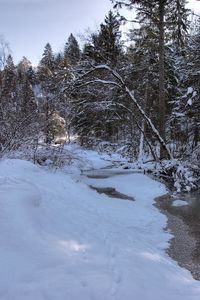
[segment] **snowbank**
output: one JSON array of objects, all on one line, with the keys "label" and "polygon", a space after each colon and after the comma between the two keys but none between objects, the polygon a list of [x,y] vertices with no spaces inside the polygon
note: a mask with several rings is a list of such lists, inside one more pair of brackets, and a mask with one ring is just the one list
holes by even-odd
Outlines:
[{"label": "snowbank", "polygon": [[[0,299],[7,300],[80,300],[87,300],[91,299],[102,300],[118,299],[135,300],[194,300],[199,299],[200,291],[200,283],[193,280],[189,272],[181,268],[166,255],[164,251],[170,236],[162,230],[167,220],[152,206],[153,198],[166,192],[164,186],[141,174],[127,174],[104,179],[86,179],[80,182],[75,181],[68,174],[59,172],[48,172],[28,162],[19,160],[5,160],[0,162],[0,266]],[[136,202],[111,199],[92,190],[86,185],[91,183],[100,186],[108,186],[115,187],[118,191],[134,197]]]}]

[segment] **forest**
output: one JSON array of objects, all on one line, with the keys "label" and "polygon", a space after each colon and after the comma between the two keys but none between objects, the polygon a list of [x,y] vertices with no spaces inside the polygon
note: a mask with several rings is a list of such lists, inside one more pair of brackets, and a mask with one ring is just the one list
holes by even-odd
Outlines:
[{"label": "forest", "polygon": [[[189,9],[196,0],[76,0],[72,2],[64,0],[0,0],[0,4],[5,32],[0,35],[0,248],[0,300],[7,300],[200,300],[200,15]],[[88,20],[96,10],[99,15],[103,8],[102,18],[95,29],[80,28],[80,35],[75,32],[73,25],[84,24],[84,17]],[[61,11],[64,16],[64,24],[70,24],[65,33],[55,30],[61,39],[64,35],[62,46],[57,50],[51,25],[61,30]],[[9,25],[16,38],[16,47],[13,52],[6,29]],[[37,57],[37,47],[42,51],[37,63],[29,61],[33,52]],[[50,35],[42,33],[41,23],[48,29]],[[22,46],[19,39],[24,33],[27,38]],[[31,23],[37,36],[35,40],[31,30]],[[17,62],[18,50],[24,56]],[[30,36],[34,43],[30,43]]]},{"label": "forest", "polygon": [[[57,156],[61,155],[64,143],[71,143],[75,140],[83,147],[109,153],[117,152],[131,163],[135,162],[139,167],[148,171],[147,165],[151,161],[155,166],[155,173],[171,183],[178,192],[199,189],[200,165],[200,18],[186,8],[187,0],[170,1],[166,0],[129,0],[119,1],[113,0],[113,10],[108,12],[98,29],[84,37],[81,46],[73,33],[66,40],[64,49],[60,53],[55,53],[50,43],[46,44],[39,64],[35,66],[24,56],[18,64],[14,63],[12,54],[5,38],[1,37],[0,42],[0,157],[11,157],[17,153],[35,162],[42,163],[36,154],[48,148],[49,156],[53,155],[57,143]],[[125,8],[131,11],[129,21],[120,12]],[[123,25],[130,21],[132,25],[128,32],[123,33]]]}]

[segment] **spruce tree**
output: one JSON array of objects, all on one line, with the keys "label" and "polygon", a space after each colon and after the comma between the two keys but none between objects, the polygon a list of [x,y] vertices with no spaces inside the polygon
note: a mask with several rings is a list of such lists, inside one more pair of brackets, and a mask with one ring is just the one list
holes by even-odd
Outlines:
[{"label": "spruce tree", "polygon": [[177,100],[174,107],[174,114],[177,118],[176,123],[178,126],[177,132],[181,133],[182,144],[189,146],[190,144],[190,149],[195,148],[198,144],[200,140],[200,101],[200,78],[199,74],[200,66],[200,21],[198,21],[195,27],[195,30],[193,31],[188,39],[187,47],[185,47],[185,54],[181,61],[179,57],[180,64],[179,68],[182,75],[180,85],[181,96]]},{"label": "spruce tree", "polygon": [[4,69],[2,71],[2,79],[0,93],[0,118],[1,122],[0,143],[0,150],[2,149],[7,140],[11,133],[12,129],[13,125],[14,127],[16,108],[16,94],[17,78],[15,65],[14,65],[12,56],[10,55],[9,54],[6,60]]},{"label": "spruce tree", "polygon": [[105,17],[104,23],[100,23],[100,28],[98,32],[91,35],[91,43],[87,43],[84,48],[84,55],[89,58],[93,60],[97,63],[106,63],[115,67],[119,58],[122,54],[122,50],[121,33],[119,27],[120,27],[120,23],[116,15],[111,11],[109,11],[108,16]]},{"label": "spruce tree", "polygon": [[18,71],[18,73],[28,73],[26,72],[30,69],[31,65],[31,62],[24,56],[20,62],[19,63],[17,67]]},{"label": "spruce tree", "polygon": [[45,68],[49,68],[47,69],[52,72],[54,69],[54,56],[51,45],[48,43],[47,43],[44,49],[44,51],[42,57],[42,58],[39,65]]},{"label": "spruce tree", "polygon": [[[186,19],[185,1],[179,0],[141,0],[126,0],[122,2],[113,0],[115,7],[121,7],[122,4],[131,9],[135,7],[137,11],[137,19],[141,25],[145,21],[149,26],[153,25],[156,30],[158,34],[158,42],[159,46],[158,50],[159,62],[159,77],[158,88],[159,98],[158,105],[159,109],[158,126],[160,135],[162,136],[165,141],[166,138],[166,103],[165,84],[166,80],[165,69],[165,52],[166,30],[168,25],[168,30],[172,30],[174,33],[178,29],[177,42],[182,38],[182,33],[181,29],[186,30],[187,26],[184,22]],[[161,144],[160,149],[160,157],[162,158],[167,157],[167,153],[166,153]],[[181,5],[182,9],[179,9]]]},{"label": "spruce tree", "polygon": [[13,59],[11,55],[8,55],[7,60],[6,58],[6,63],[3,72],[2,89],[2,91],[3,95],[12,94],[13,89],[15,88],[16,80],[16,69],[14,64]]},{"label": "spruce tree", "polygon": [[81,57],[81,53],[80,48],[78,42],[72,33],[71,33],[68,39],[66,45],[65,43],[64,54],[64,59],[65,61],[70,63],[72,66],[78,64],[78,61],[79,63]]}]

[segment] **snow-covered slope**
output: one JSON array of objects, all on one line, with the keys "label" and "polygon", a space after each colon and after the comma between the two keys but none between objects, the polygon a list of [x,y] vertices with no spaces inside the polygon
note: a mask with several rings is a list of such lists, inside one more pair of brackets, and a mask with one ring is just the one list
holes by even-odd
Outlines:
[{"label": "snow-covered slope", "polygon": [[19,160],[5,160],[0,163],[0,285],[0,299],[9,300],[106,300],[116,299],[137,300],[195,300],[200,298],[200,283],[193,280],[189,272],[179,267],[163,253],[170,235],[162,231],[167,219],[152,206],[153,198],[165,193],[164,186],[141,174],[129,174],[100,180],[90,179],[88,183],[100,186],[116,187],[118,191],[135,197],[135,202],[113,199],[98,194],[87,186],[86,182],[77,182],[68,175],[60,172],[54,173],[47,172],[28,162]]}]

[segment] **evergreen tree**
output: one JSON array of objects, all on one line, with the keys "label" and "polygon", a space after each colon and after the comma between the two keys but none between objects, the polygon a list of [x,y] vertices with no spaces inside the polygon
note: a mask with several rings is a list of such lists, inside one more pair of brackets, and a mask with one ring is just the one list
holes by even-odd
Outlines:
[{"label": "evergreen tree", "polygon": [[42,119],[43,123],[42,125],[42,129],[45,134],[46,138],[46,142],[50,142],[48,126],[50,117],[53,112],[55,108],[55,104],[53,100],[56,95],[57,91],[57,88],[55,80],[55,74],[56,70],[55,59],[52,49],[51,44],[47,43],[44,49],[43,55],[38,67],[37,73],[37,77],[39,82],[40,94],[42,94],[42,101],[40,101],[40,106],[39,108],[41,112],[44,117]]},{"label": "evergreen tree", "polygon": [[29,121],[27,118],[27,122],[30,122],[31,119],[31,114],[35,114],[34,113],[37,108],[37,107],[33,90],[32,86],[29,81],[25,72],[25,76],[21,78],[18,79],[18,86],[16,98],[18,99],[17,104],[19,112],[21,118],[25,118],[28,116],[30,116],[30,117]]},{"label": "evergreen tree", "polygon": [[5,67],[3,71],[2,89],[2,95],[8,95],[8,93],[12,94],[14,87],[15,89],[16,79],[16,69],[14,64],[13,59],[11,55],[8,55],[8,57],[6,61]]},{"label": "evergreen tree", "polygon": [[47,96],[51,98],[54,91],[56,87],[55,88],[55,83],[54,81],[56,68],[55,59],[52,49],[51,45],[48,43],[47,43],[44,49],[43,55],[38,67],[37,76],[40,82],[43,93]]},{"label": "evergreen tree", "polygon": [[63,65],[63,56],[60,52],[56,55],[55,60],[55,66],[56,70],[60,69]]},{"label": "evergreen tree", "polygon": [[187,36],[187,32],[189,28],[190,24],[189,17],[190,10],[186,8],[186,4],[189,2],[186,0],[178,0],[174,1],[170,1],[167,3],[166,12],[167,17],[166,20],[166,24],[167,28],[170,33],[170,37],[174,47],[178,53],[182,52],[186,43]]},{"label": "evergreen tree", "polygon": [[1,122],[0,143],[0,151],[3,147],[3,146],[6,142],[6,141],[10,134],[12,126],[14,126],[14,120],[16,108],[16,86],[17,82],[16,69],[11,55],[8,55],[5,65],[4,69],[2,72],[2,79],[0,93],[0,118]]},{"label": "evergreen tree", "polygon": [[27,59],[23,59],[17,67],[15,67],[12,57],[9,55],[7,59],[5,67],[3,71],[3,80],[1,93],[0,100],[0,107],[1,105],[0,113],[0,117],[2,121],[1,131],[0,136],[0,148],[11,149],[14,147],[15,149],[32,137],[34,136],[37,131],[35,126],[37,122],[38,118],[36,115],[37,111],[37,107],[32,87],[27,75],[30,65]]},{"label": "evergreen tree", "polygon": [[42,57],[42,58],[39,65],[45,68],[49,70],[47,71],[53,72],[54,68],[54,60],[55,62],[54,56],[51,45],[48,43],[47,43],[44,49],[44,51]]},{"label": "evergreen tree", "polygon": [[30,66],[27,71],[26,74],[28,80],[33,86],[37,84],[38,83],[35,70],[34,70],[32,66]]},{"label": "evergreen tree", "polygon": [[[178,34],[176,37],[178,42],[182,37],[182,33],[181,29],[186,30],[187,25],[183,22],[187,19],[185,7],[185,1],[179,0],[152,0],[154,1],[146,0],[127,0],[123,2],[119,1],[114,1],[116,6],[121,6],[122,2],[127,7],[131,8],[136,7],[137,11],[137,18],[140,24],[146,22],[149,26],[153,26],[156,30],[158,34],[158,42],[159,46],[158,50],[159,62],[159,83],[158,81],[159,98],[158,105],[159,109],[158,126],[160,134],[164,140],[166,137],[166,106],[165,83],[166,82],[165,75],[165,52],[166,26],[169,25],[167,30],[172,29],[174,33],[178,29]],[[161,145],[160,158],[164,157],[167,155],[165,151]],[[173,11],[168,8],[172,8],[173,6]],[[182,9],[179,8],[182,7]]]},{"label": "evergreen tree", "polygon": [[18,71],[18,75],[20,73],[26,74],[24,73],[27,73],[31,66],[31,62],[25,57],[23,57],[21,61],[19,63],[17,67]]},{"label": "evergreen tree", "polygon": [[77,65],[81,57],[81,53],[79,45],[76,39],[72,33],[71,33],[66,44],[65,43],[64,54],[64,60],[72,65]]},{"label": "evergreen tree", "polygon": [[197,22],[195,29],[191,34],[189,38],[187,47],[185,49],[185,54],[183,57],[179,57],[179,71],[181,75],[182,73],[180,84],[179,86],[181,94],[175,103],[174,108],[173,125],[178,136],[178,140],[190,151],[197,146],[200,140],[200,103],[200,78],[199,74],[200,66],[200,22]]},{"label": "evergreen tree", "polygon": [[116,65],[119,58],[122,53],[121,33],[119,27],[120,27],[120,23],[116,15],[114,15],[112,11],[109,11],[108,16],[106,16],[104,21],[105,22],[100,25],[100,29],[98,33],[93,33],[91,37],[91,43],[87,43],[84,48],[83,52],[85,56],[92,59],[97,63],[106,63],[114,66]]},{"label": "evergreen tree", "polygon": [[[107,86],[107,90],[103,85],[93,84],[89,87],[85,88],[84,87],[76,94],[75,99],[72,100],[75,116],[72,118],[74,126],[81,137],[84,143],[88,143],[88,140],[93,138],[104,139],[112,141],[115,140],[122,122],[119,117],[124,113],[122,108],[115,105],[120,94],[118,90],[115,91],[112,87]],[[101,25],[99,31],[90,35],[90,41],[85,44],[83,51],[83,69],[87,70],[90,65],[88,62],[95,64],[107,64],[111,66],[120,68],[123,56],[120,28],[120,23],[116,16],[110,11]],[[96,72],[96,75],[99,80],[107,80],[111,79],[110,75],[102,72]],[[88,76],[88,80],[93,80],[94,76]],[[88,118],[88,116],[92,116],[92,118]]]}]

